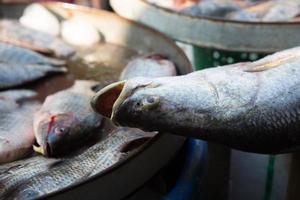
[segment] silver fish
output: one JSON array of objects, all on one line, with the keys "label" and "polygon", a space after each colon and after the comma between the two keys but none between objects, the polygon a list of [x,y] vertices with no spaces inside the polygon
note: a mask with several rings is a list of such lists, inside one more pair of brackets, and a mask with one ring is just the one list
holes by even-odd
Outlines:
[{"label": "silver fish", "polygon": [[51,35],[34,30],[21,25],[18,21],[5,19],[6,20],[0,20],[0,41],[3,42],[15,45],[35,51],[46,54],[53,54],[57,57],[67,58],[75,54],[75,50],[70,46],[65,43],[61,40]]},{"label": "silver fish", "polygon": [[[227,145],[234,148],[246,151],[262,153],[282,153],[297,149],[300,144],[300,71],[299,65],[300,61],[300,48],[298,47],[273,54],[255,62],[242,63],[198,71],[183,76],[155,78],[137,78],[126,81],[117,82],[104,88],[96,94],[92,102],[95,110],[107,117],[111,117],[112,121],[119,125],[139,128],[149,131],[161,131],[190,136]],[[112,113],[102,112],[101,104],[111,106]]]},{"label": "silver fish", "polygon": [[[112,166],[116,163],[126,158],[140,146],[156,134],[154,133],[146,133],[137,129],[123,128],[117,128],[106,138],[88,149],[81,154],[62,159],[56,159],[50,158],[46,159],[41,156],[35,157],[9,164],[0,166],[0,199],[34,199],[49,193],[63,189],[69,186],[85,180],[95,175]],[[136,142],[140,145],[134,146]]]},{"label": "silver fish", "polygon": [[32,146],[34,142],[33,125],[33,113],[40,107],[40,103],[29,101],[25,101],[33,97],[37,94],[30,90],[11,90],[4,92],[0,92],[0,163],[10,162],[21,158],[28,154],[32,150]]},{"label": "silver fish", "polygon": [[129,62],[126,66],[122,72],[120,76],[120,80],[124,80],[133,78],[138,76],[151,77],[176,76],[176,68],[174,64],[164,56],[162,55],[156,54],[152,54],[154,55],[150,55],[136,58]]},{"label": "silver fish", "polygon": [[46,65],[61,66],[66,64],[66,62],[62,60],[50,58],[47,57],[30,50],[19,47],[13,45],[2,43],[0,43],[0,63],[8,63],[29,64],[35,64]]},{"label": "silver fish", "polygon": [[267,1],[263,1],[243,9],[236,12],[229,13],[226,17],[230,19],[248,21],[289,21],[296,17],[300,15],[300,2],[296,0],[271,0]]},{"label": "silver fish", "polygon": [[60,91],[47,97],[41,109],[34,115],[34,132],[37,142],[40,147],[36,147],[35,150],[47,156],[54,156],[63,152],[67,149],[87,139],[92,135],[93,131],[101,125],[102,116],[94,112],[90,105],[90,99],[95,93],[91,88],[99,83],[90,81],[77,80],[72,87],[66,90]]},{"label": "silver fish", "polygon": [[25,83],[36,80],[45,76],[49,74],[56,73],[64,73],[68,70],[64,67],[55,67],[48,65],[41,65],[29,64],[25,65],[16,63],[1,63],[0,61],[0,89],[8,88],[20,85],[24,83]]}]

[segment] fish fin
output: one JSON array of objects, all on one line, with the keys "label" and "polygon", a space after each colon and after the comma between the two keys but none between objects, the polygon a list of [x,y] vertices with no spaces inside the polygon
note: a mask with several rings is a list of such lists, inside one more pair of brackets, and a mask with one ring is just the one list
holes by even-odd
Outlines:
[{"label": "fish fin", "polygon": [[276,60],[269,61],[256,65],[256,62],[252,63],[248,68],[244,69],[245,72],[258,72],[267,71],[267,70],[279,67],[284,63],[285,63],[298,56],[294,54],[290,54]]}]

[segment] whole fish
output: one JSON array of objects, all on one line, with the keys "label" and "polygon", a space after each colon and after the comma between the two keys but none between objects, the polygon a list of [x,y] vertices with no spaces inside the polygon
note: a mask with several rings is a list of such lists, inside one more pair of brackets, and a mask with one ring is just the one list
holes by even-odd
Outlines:
[{"label": "whole fish", "polygon": [[120,79],[123,80],[130,79],[139,76],[153,77],[174,76],[176,75],[176,68],[174,64],[164,56],[159,54],[156,54],[152,55],[141,57],[136,58],[129,62],[124,69],[121,74]]},{"label": "whole fish", "polygon": [[4,92],[0,92],[0,163],[10,162],[21,158],[28,154],[32,150],[32,146],[34,142],[33,125],[33,114],[40,106],[40,104],[34,101],[28,101],[28,99],[33,97],[37,94],[30,90],[11,90]]},{"label": "whole fish", "polygon": [[125,159],[139,147],[156,134],[154,133],[146,133],[137,129],[123,128],[117,128],[105,139],[99,142],[82,153],[74,156],[63,159],[56,159],[50,158],[46,159],[41,156],[35,157],[9,164],[0,166],[0,199],[35,199],[49,193],[60,190],[84,180],[95,175],[112,166],[118,162]]},{"label": "whole fish", "polygon": [[56,56],[56,57],[67,58],[75,54],[75,49],[68,45],[64,42],[54,36],[34,30],[26,27],[22,25],[16,20],[11,20],[5,19],[0,21],[0,41],[3,42],[15,45],[35,51],[46,54],[52,54]]},{"label": "whole fish", "polygon": [[36,80],[45,76],[49,74],[56,73],[63,73],[67,71],[67,69],[63,67],[55,67],[48,65],[40,65],[30,64],[26,65],[15,63],[1,63],[0,61],[0,89],[3,89],[21,85],[21,84]]},{"label": "whole fish", "polygon": [[50,58],[47,57],[30,50],[19,47],[13,45],[2,43],[0,41],[0,63],[8,63],[29,64],[35,64],[46,65],[61,66],[66,64],[66,62],[62,60]]},{"label": "whole fish", "polygon": [[58,92],[47,97],[42,107],[34,116],[34,133],[39,147],[35,147],[35,150],[47,156],[56,156],[57,154],[64,153],[70,148],[79,144],[90,137],[93,133],[101,124],[102,116],[94,112],[90,105],[90,100],[95,93],[91,88],[99,83],[92,81],[77,80],[71,88]]},{"label": "whole fish", "polygon": [[[155,78],[137,78],[112,84],[99,91],[93,99],[92,103],[95,110],[107,117],[111,117],[112,121],[119,125],[139,128],[149,131],[159,131],[191,136],[210,141],[229,145],[230,147],[246,151],[262,153],[282,153],[297,149],[300,144],[300,71],[299,65],[300,61],[300,48],[298,47],[273,54],[255,62],[242,63],[198,71],[183,76]],[[104,105],[111,107],[103,109]]]}]

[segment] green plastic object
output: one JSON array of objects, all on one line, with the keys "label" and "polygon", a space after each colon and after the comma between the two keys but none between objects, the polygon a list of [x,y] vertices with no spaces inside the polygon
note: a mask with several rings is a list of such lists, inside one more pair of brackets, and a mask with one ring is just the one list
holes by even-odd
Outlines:
[{"label": "green plastic object", "polygon": [[197,71],[198,70],[205,69],[205,68],[221,66],[234,63],[241,62],[254,61],[259,59],[267,55],[268,54],[258,53],[240,52],[236,52],[220,50],[208,48],[197,47],[193,47],[194,61],[194,65]]}]

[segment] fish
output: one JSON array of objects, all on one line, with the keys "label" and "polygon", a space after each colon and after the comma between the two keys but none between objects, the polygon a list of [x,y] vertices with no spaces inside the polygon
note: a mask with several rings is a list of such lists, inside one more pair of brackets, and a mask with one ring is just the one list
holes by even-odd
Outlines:
[{"label": "fish", "polygon": [[262,21],[266,22],[277,21],[289,21],[296,17],[300,15],[300,2],[295,0],[278,0],[276,1],[264,1],[260,2],[236,12],[231,13],[225,18],[234,19],[232,20],[254,21]]},{"label": "fish", "polygon": [[181,10],[179,11],[181,12],[190,15],[195,16],[199,16],[218,17],[224,17],[229,13],[240,10],[241,8],[238,4],[231,0],[203,0],[205,1],[200,1],[199,3],[192,5]]},{"label": "fish", "polygon": [[138,57],[130,61],[125,67],[122,71],[121,75],[120,76],[120,80],[130,79],[138,76],[155,77],[170,76],[174,76],[177,74],[175,65],[163,55],[157,54],[154,54],[150,55]]},{"label": "fish", "polygon": [[35,113],[33,122],[34,126],[34,133],[38,144],[35,146],[34,150],[48,157],[58,156],[60,154],[67,153],[75,146],[84,144],[84,141],[90,138],[93,134],[100,127],[102,120],[102,116],[94,112],[90,105],[90,100],[95,93],[92,89],[92,87],[96,87],[99,83],[92,81],[80,80],[76,80],[72,87],[47,96],[40,110]]},{"label": "fish", "polygon": [[115,164],[124,160],[133,153],[158,133],[146,133],[141,130],[123,127],[120,127],[113,130],[107,137],[81,153],[70,157],[62,158],[46,158],[42,156],[37,156],[5,165],[0,165],[0,199],[35,199],[47,194],[61,190],[85,180],[98,174],[111,167]]},{"label": "fish", "polygon": [[0,164],[10,162],[22,158],[31,152],[32,152],[32,146],[34,142],[33,125],[33,113],[40,108],[40,104],[36,101],[29,100],[37,95],[34,91],[28,90],[7,90],[9,91],[0,92]]},{"label": "fish", "polygon": [[67,63],[63,60],[57,59],[47,57],[30,50],[16,46],[0,42],[0,63],[8,63],[29,64],[47,65],[58,66],[62,66],[66,64]]},{"label": "fish", "polygon": [[55,67],[48,65],[41,65],[29,64],[25,65],[14,63],[1,63],[0,61],[0,90],[1,90],[21,85],[41,78],[44,77],[49,74],[60,73],[64,73],[68,70],[64,67]]},{"label": "fish", "polygon": [[279,1],[274,1],[274,4],[264,16],[263,15],[262,21],[287,21],[291,20],[296,17],[300,15],[300,2],[297,0],[277,0]]},{"label": "fish", "polygon": [[[134,78],[139,77],[156,77],[173,76],[177,75],[175,64],[171,61],[166,58],[166,56],[159,54],[152,54],[150,55],[137,57],[127,64],[120,74],[119,80],[125,80]],[[91,101],[91,106],[98,112],[105,113],[104,116],[109,115],[112,111],[112,107],[111,102],[114,102],[117,98],[120,91],[118,90],[122,90],[122,87],[116,88],[115,87],[114,94],[110,93],[107,97],[109,100],[107,101],[106,97],[101,97],[101,101],[98,101],[98,95],[95,95]],[[102,93],[99,94],[102,95]]]},{"label": "fish", "polygon": [[55,56],[59,58],[69,58],[75,54],[76,52],[74,48],[55,36],[34,30],[21,25],[17,20],[3,19],[0,22],[0,42],[11,44],[32,50],[41,53]]},{"label": "fish", "polygon": [[94,96],[91,103],[95,111],[110,119],[117,125],[139,128],[145,131],[159,131],[188,136],[226,145],[233,148],[248,152],[273,154],[290,152],[298,149],[300,144],[300,70],[299,66],[300,60],[300,46],[272,54],[254,62],[240,63],[202,70],[181,76],[153,78],[139,77],[125,81],[120,81],[105,87]]}]

